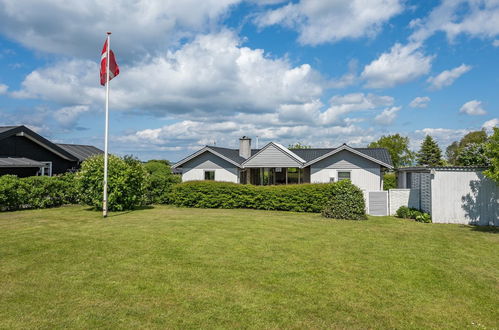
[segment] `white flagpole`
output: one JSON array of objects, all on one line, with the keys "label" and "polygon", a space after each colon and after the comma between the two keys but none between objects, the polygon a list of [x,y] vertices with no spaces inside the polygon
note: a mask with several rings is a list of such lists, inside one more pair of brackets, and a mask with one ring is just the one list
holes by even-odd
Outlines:
[{"label": "white flagpole", "polygon": [[108,207],[107,202],[108,196],[107,191],[108,169],[108,141],[109,119],[109,88],[110,74],[109,70],[110,56],[110,38],[111,32],[107,32],[107,39],[106,62],[106,90],[105,113],[105,131],[104,154],[104,163],[103,200],[103,217],[107,217]]}]

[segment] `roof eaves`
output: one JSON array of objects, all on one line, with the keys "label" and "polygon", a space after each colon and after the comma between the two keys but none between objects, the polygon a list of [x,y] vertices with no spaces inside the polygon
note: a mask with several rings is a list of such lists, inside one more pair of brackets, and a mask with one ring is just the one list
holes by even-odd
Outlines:
[{"label": "roof eaves", "polygon": [[180,166],[207,151],[237,166],[237,167],[241,167],[241,165],[233,160],[215,151],[208,146],[205,146],[205,147],[185,158],[181,160],[172,166],[172,168],[176,168],[180,167]]},{"label": "roof eaves", "polygon": [[353,153],[372,161],[390,169],[391,169],[395,168],[393,166],[377,159],[359,151],[352,148],[345,144],[344,144],[339,147],[321,156],[306,163],[304,166],[309,166],[319,161],[335,154],[343,150],[347,150]]}]

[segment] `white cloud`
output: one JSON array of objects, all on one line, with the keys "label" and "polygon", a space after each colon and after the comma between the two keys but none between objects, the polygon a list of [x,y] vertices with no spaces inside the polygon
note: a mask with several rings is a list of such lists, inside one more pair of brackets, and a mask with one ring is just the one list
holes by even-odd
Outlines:
[{"label": "white cloud", "polygon": [[462,75],[470,70],[471,70],[471,66],[463,64],[451,70],[446,70],[434,77],[433,76],[428,78],[426,82],[430,83],[430,88],[434,90],[442,89],[444,87],[450,86],[457,79]]},{"label": "white cloud", "polygon": [[409,105],[410,107],[415,108],[426,108],[428,105],[428,101],[429,103],[431,99],[429,97],[425,96],[423,97],[417,97],[412,100]]},{"label": "white cloud", "polygon": [[352,112],[371,110],[386,106],[391,106],[394,101],[393,97],[387,96],[379,96],[374,94],[354,93],[344,95],[338,95],[331,98],[329,107],[319,115],[319,122],[324,125],[334,123],[338,123],[341,117]]},{"label": "white cloud", "polygon": [[499,39],[497,39],[493,41],[492,45],[495,47],[499,47]]},{"label": "white cloud", "polygon": [[8,86],[4,84],[0,84],[0,95],[5,94],[7,93],[8,87]]},{"label": "white cloud", "polygon": [[64,107],[56,111],[53,115],[54,119],[58,121],[63,127],[70,127],[74,125],[77,121],[79,116],[80,116],[84,113],[88,112],[91,108],[89,106],[81,105]]},{"label": "white cloud", "polygon": [[401,110],[401,107],[390,107],[392,108],[387,108],[381,113],[375,117],[375,121],[379,124],[384,125],[391,125],[395,120],[399,111]]},{"label": "white cloud", "polygon": [[314,45],[330,42],[335,42],[348,38],[370,37],[375,35],[380,31],[383,24],[387,22],[394,16],[403,11],[403,6],[400,0],[371,0],[367,2],[360,0],[336,0],[332,1],[314,0],[302,0],[296,3],[290,3],[276,9],[269,10],[256,17],[255,22],[259,27],[265,27],[273,25],[280,25],[297,30],[299,34],[298,40],[301,44]]},{"label": "white cloud", "polygon": [[499,126],[499,120],[498,118],[494,118],[492,119],[487,121],[482,125],[482,129],[483,128],[489,131],[492,131],[493,128]]},{"label": "white cloud", "polygon": [[439,31],[446,33],[448,40],[453,41],[458,35],[463,34],[474,37],[487,38],[492,38],[499,35],[499,5],[498,0],[443,0],[440,5],[433,9],[429,15],[423,19],[417,19],[411,22],[410,26],[416,29],[410,39],[417,42],[423,41]]},{"label": "white cloud", "polygon": [[470,115],[485,115],[487,112],[483,109],[481,101],[473,100],[464,104],[460,109],[460,113],[464,113]]},{"label": "white cloud", "polygon": [[142,55],[146,49],[150,51],[161,50],[183,37],[191,37],[196,33],[210,31],[233,5],[241,0],[184,0],[180,1],[170,0],[140,0],[132,1],[126,0],[104,1],[90,0],[74,2],[59,0],[0,0],[0,32],[10,38],[19,42],[29,48],[44,52],[91,58],[99,58],[100,50],[104,41],[106,31],[113,31],[112,45],[117,55],[118,60],[136,58]]},{"label": "white cloud", "polygon": [[[224,31],[216,34],[202,35],[175,51],[149,58],[133,66],[124,65],[119,76],[111,82],[111,108],[127,110],[137,109],[160,116],[171,115],[204,117],[209,118],[241,112],[258,113],[273,111],[284,104],[308,104],[322,95],[324,79],[307,64],[293,66],[285,59],[272,59],[266,56],[262,49],[252,49],[240,46],[239,40],[232,32]],[[36,70],[29,74],[22,83],[22,89],[11,94],[20,98],[39,98],[57,103],[63,106],[88,105],[99,107],[103,104],[104,90],[99,84],[96,74],[98,67],[97,63],[83,60],[70,60],[46,68]]]},{"label": "white cloud", "polygon": [[433,57],[424,55],[420,48],[420,44],[412,44],[402,45],[397,43],[391,48],[390,52],[384,53],[378,58],[365,67],[360,77],[367,81],[364,87],[373,88],[386,88],[391,87],[408,82],[428,73],[430,70]]}]

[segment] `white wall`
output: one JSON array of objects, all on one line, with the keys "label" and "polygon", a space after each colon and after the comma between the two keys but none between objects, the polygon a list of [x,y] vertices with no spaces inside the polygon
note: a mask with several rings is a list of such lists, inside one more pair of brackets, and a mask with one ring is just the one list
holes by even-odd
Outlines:
[{"label": "white wall", "polygon": [[381,183],[381,166],[378,164],[362,157],[345,150],[343,150],[314,164],[311,165],[311,183],[329,183],[332,176],[337,182],[338,178],[337,171],[351,171],[351,182],[363,190],[376,191],[382,190]]},{"label": "white wall", "polygon": [[492,225],[499,226],[499,186],[494,182],[486,177],[479,171],[437,170],[433,176],[431,183],[431,195],[432,197],[431,210],[432,219],[434,223],[454,223],[484,225]]},{"label": "white wall", "polygon": [[402,206],[406,206],[411,208],[420,209],[420,193],[419,189],[389,189],[389,211],[390,215],[395,215],[397,210]]},{"label": "white wall", "polygon": [[221,181],[239,183],[239,169],[232,164],[216,156],[209,152],[204,152],[204,153],[182,165],[182,182],[197,180],[204,180],[204,173],[206,170],[211,171],[215,171],[215,181]]}]

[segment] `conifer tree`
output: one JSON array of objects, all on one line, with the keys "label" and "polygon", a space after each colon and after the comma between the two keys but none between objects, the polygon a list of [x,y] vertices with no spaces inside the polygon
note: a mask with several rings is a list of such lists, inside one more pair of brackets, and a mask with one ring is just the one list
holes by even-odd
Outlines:
[{"label": "conifer tree", "polygon": [[417,155],[417,159],[418,165],[439,166],[443,165],[443,162],[440,148],[436,142],[431,136],[427,135],[423,141],[420,149]]}]

